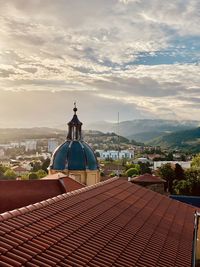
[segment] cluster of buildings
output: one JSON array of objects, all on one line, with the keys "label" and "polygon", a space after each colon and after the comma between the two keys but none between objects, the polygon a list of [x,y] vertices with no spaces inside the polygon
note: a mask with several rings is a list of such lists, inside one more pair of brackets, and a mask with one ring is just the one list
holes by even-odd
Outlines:
[{"label": "cluster of buildings", "polygon": [[116,177],[100,182],[100,173],[98,161],[93,150],[82,138],[82,124],[76,115],[77,109],[75,105],[73,118],[68,124],[68,133],[66,141],[56,148],[52,156],[48,176],[40,180],[18,181],[0,181],[0,233],[1,237],[0,250],[0,266],[4,267],[19,266],[40,266],[49,267],[53,266],[106,267],[128,267],[132,266],[139,267],[180,267],[199,266],[200,258],[200,216],[198,208],[172,199],[165,195],[151,190],[166,182],[158,177],[150,175],[144,175],[129,181]]},{"label": "cluster of buildings", "polygon": [[[54,138],[50,138],[50,139],[45,140],[46,144],[45,147],[41,147],[38,149],[38,140],[33,139],[29,139],[19,142],[11,142],[4,144],[0,144],[0,159],[3,159],[1,160],[8,158],[6,154],[6,151],[12,149],[16,149],[20,148],[24,149],[24,156],[30,156],[30,153],[33,152],[32,158],[36,156],[37,157],[39,153],[40,155],[39,156],[44,156],[42,155],[41,154],[43,154],[47,153],[47,155],[46,156],[44,154],[45,159],[48,154],[48,152],[50,156],[59,144],[58,142],[59,141]],[[27,154],[25,153],[30,152]],[[41,151],[39,152],[38,150],[39,150]],[[16,157],[18,157],[17,154]],[[22,157],[22,156],[23,155],[19,156]]]},{"label": "cluster of buildings", "polygon": [[123,150],[119,151],[113,150],[106,150],[108,151],[102,150],[95,150],[95,152],[99,155],[99,159],[111,159],[115,160],[120,159],[126,159],[130,160],[130,159],[134,158],[134,151],[132,150]]}]

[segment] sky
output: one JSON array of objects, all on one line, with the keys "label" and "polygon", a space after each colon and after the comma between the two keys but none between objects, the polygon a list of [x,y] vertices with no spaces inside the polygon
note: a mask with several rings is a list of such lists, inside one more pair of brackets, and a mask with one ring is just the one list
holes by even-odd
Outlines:
[{"label": "sky", "polygon": [[118,112],[120,113],[120,120],[127,120],[148,118],[153,119],[200,120],[200,27],[200,0],[194,0],[83,0],[0,0],[0,127],[16,127],[55,126],[64,124],[70,120],[72,115],[73,101],[77,102],[79,118],[84,122],[89,123],[95,121],[116,121]]}]

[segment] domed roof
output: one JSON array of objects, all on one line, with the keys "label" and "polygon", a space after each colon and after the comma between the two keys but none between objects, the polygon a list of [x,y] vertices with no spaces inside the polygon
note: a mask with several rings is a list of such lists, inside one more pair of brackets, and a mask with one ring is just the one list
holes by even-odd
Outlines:
[{"label": "domed roof", "polygon": [[61,171],[64,170],[97,170],[99,169],[97,160],[95,155],[93,151],[87,143],[82,140],[82,134],[81,130],[82,124],[79,120],[76,114],[77,110],[75,103],[74,111],[74,115],[72,119],[68,124],[68,131],[67,140],[56,149],[52,156],[50,167],[51,170]]},{"label": "domed roof", "polygon": [[55,151],[52,157],[50,168],[54,170],[98,170],[98,164],[95,155],[93,151],[88,144],[83,141],[74,140],[72,141],[67,141],[60,145]]}]

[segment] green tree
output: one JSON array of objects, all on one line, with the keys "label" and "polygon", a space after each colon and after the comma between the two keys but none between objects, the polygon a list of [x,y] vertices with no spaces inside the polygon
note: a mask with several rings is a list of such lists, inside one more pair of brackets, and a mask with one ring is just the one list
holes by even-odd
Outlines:
[{"label": "green tree", "polygon": [[22,175],[21,176],[21,180],[29,180],[29,175],[31,174],[27,173]]},{"label": "green tree", "polygon": [[43,170],[41,169],[36,172],[36,173],[38,177],[38,178],[42,178],[46,176],[48,174]]},{"label": "green tree", "polygon": [[131,168],[126,171],[126,175],[127,177],[131,177],[134,176],[139,175],[139,173],[138,168]]},{"label": "green tree", "polygon": [[128,163],[125,165],[125,169],[127,172],[128,169],[133,168],[137,169],[140,174],[141,169],[140,171],[140,166],[141,165],[132,163]]},{"label": "green tree", "polygon": [[148,162],[144,163],[142,162],[137,163],[139,164],[140,168],[140,174],[144,174],[147,173],[151,174],[152,173],[150,167],[150,163]]},{"label": "green tree", "polygon": [[4,174],[5,179],[12,179],[12,180],[16,179],[17,175],[12,169],[7,169]]},{"label": "green tree", "polygon": [[186,180],[182,180],[177,183],[174,187],[174,190],[176,194],[190,195],[195,196],[199,196],[200,194],[200,171],[199,169],[191,168],[187,170],[186,169],[185,176]]},{"label": "green tree", "polygon": [[116,175],[117,174],[113,172],[109,174],[109,177],[115,177]]},{"label": "green tree", "polygon": [[173,182],[175,179],[175,172],[170,163],[166,163],[168,164],[163,164],[158,170],[158,175],[162,178],[167,181],[167,184],[165,185],[165,189],[169,189],[168,190],[171,194],[172,190]]},{"label": "green tree", "polygon": [[29,174],[28,177],[29,180],[37,180],[38,178],[38,177],[37,173],[33,172]]},{"label": "green tree", "polygon": [[2,164],[0,164],[0,172],[5,173],[5,171],[9,169],[10,168]]},{"label": "green tree", "polygon": [[169,161],[173,161],[173,152],[169,152],[167,156],[166,155],[166,160]]},{"label": "green tree", "polygon": [[42,168],[41,166],[42,170],[44,170],[47,174],[48,172],[48,168],[50,164],[50,158],[48,158],[45,160],[44,161],[42,164]]},{"label": "green tree", "polygon": [[181,181],[179,180],[184,180],[185,178],[184,170],[183,169],[180,164],[176,163],[175,166],[174,173],[175,171],[175,179]]},{"label": "green tree", "polygon": [[33,161],[30,163],[32,167],[32,172],[36,172],[41,169],[42,169],[42,166],[40,161]]},{"label": "green tree", "polygon": [[191,166],[194,168],[200,168],[200,153],[198,154],[192,158]]},{"label": "green tree", "polygon": [[182,180],[178,181],[174,187],[174,191],[176,194],[183,195],[190,195],[191,187],[191,183],[187,180]]}]

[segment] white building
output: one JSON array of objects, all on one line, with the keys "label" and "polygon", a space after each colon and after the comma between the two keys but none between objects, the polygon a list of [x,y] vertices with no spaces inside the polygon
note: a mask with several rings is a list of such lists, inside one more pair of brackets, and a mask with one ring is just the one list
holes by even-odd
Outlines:
[{"label": "white building", "polygon": [[51,152],[55,152],[54,151],[58,146],[58,141],[54,139],[49,139],[48,142],[48,152],[53,153]]},{"label": "white building", "polygon": [[33,140],[29,139],[31,140],[26,140],[25,143],[25,150],[27,151],[36,150],[37,145],[37,141],[35,140]]},{"label": "white building", "polygon": [[191,161],[186,161],[188,162],[182,161],[154,161],[154,170],[155,170],[165,164],[169,163],[173,165],[178,164],[184,169],[187,169],[191,167]]},{"label": "white building", "polygon": [[100,159],[104,159],[109,158],[115,160],[117,160],[118,158],[118,153],[119,155],[119,159],[123,159],[123,158],[130,159],[134,157],[134,153],[132,150],[131,152],[127,150],[123,150],[119,152],[115,150],[103,151],[105,150],[96,150],[96,152],[98,152],[100,156]]}]

